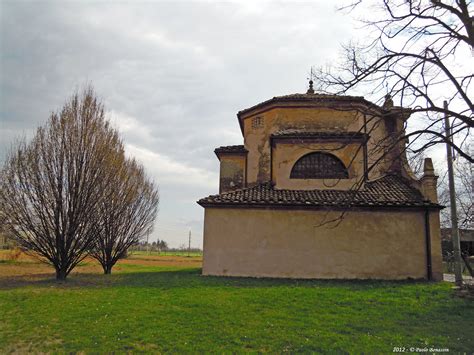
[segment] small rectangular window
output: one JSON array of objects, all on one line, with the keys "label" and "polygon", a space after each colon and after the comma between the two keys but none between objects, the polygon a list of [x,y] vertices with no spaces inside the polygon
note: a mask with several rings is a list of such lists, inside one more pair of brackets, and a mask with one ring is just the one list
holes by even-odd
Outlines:
[{"label": "small rectangular window", "polygon": [[263,126],[263,117],[261,116],[257,116],[252,119],[252,129],[256,129],[264,127]]}]

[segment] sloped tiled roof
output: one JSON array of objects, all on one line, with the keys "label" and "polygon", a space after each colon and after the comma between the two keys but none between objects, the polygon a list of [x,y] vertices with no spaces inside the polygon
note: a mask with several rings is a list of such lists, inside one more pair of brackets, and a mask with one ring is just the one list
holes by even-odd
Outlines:
[{"label": "sloped tiled roof", "polygon": [[298,93],[294,94],[272,97],[274,98],[261,102],[249,108],[242,110],[237,113],[238,117],[257,108],[262,107],[268,104],[279,102],[346,102],[359,102],[371,107],[375,108],[380,110],[381,108],[360,96],[343,96],[331,94],[313,93],[314,94],[308,93],[304,94]]},{"label": "sloped tiled roof", "polygon": [[379,179],[366,183],[364,188],[357,191],[333,190],[276,190],[268,183],[221,194],[209,196],[198,201],[201,206],[240,206],[297,207],[305,208],[320,207],[342,207],[346,208],[355,207],[423,207],[440,208],[441,206],[425,200],[419,191],[411,186],[401,177],[393,175],[388,175]]},{"label": "sloped tiled roof", "polygon": [[214,151],[216,154],[223,153],[246,153],[248,152],[244,145],[233,145],[231,146],[222,146],[215,149]]},{"label": "sloped tiled roof", "polygon": [[247,152],[247,151],[244,146],[245,145],[232,145],[230,146],[222,146],[215,149],[215,151],[222,152]]}]

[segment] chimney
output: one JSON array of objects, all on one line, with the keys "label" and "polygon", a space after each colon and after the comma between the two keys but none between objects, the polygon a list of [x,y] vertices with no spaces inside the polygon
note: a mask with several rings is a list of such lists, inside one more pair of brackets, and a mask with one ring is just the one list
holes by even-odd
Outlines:
[{"label": "chimney", "polygon": [[438,176],[436,176],[434,170],[432,160],[431,158],[425,158],[424,163],[423,175],[420,180],[421,184],[421,191],[424,197],[434,203],[438,202],[437,188],[437,184]]},{"label": "chimney", "polygon": [[411,110],[400,107],[393,106],[393,101],[390,95],[388,93],[385,98],[385,102],[382,107],[385,111],[383,116],[385,125],[386,133],[387,136],[384,141],[387,166],[388,172],[400,175],[404,175],[407,163],[406,150],[406,144],[409,142],[405,136],[405,124],[411,113]]}]

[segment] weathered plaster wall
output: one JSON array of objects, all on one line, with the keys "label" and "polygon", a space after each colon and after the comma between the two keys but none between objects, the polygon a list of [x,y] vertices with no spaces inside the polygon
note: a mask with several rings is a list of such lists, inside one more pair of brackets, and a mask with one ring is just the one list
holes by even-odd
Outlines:
[{"label": "weathered plaster wall", "polygon": [[[252,115],[244,119],[244,139],[246,148],[249,150],[248,157],[248,162],[247,181],[250,186],[256,183],[270,181],[270,138],[271,134],[283,130],[291,129],[315,131],[357,131],[359,128],[360,115],[352,111],[340,111],[323,107],[300,108],[296,107],[289,107],[287,108],[274,108],[262,113]],[[252,128],[252,118],[259,116],[263,118],[263,126],[260,128]]]},{"label": "weathered plaster wall", "polygon": [[367,145],[368,153],[367,155],[368,159],[369,174],[368,175],[369,179],[374,179],[387,173],[390,167],[393,163],[393,156],[390,152],[390,148],[393,144],[394,136],[390,136],[388,133],[385,120],[378,117],[370,116],[366,116],[367,124],[367,130],[370,137],[369,141]]},{"label": "weathered plaster wall", "polygon": [[[341,224],[335,228],[317,227],[323,219],[337,216],[338,212],[332,212],[329,216],[323,211],[217,208],[205,208],[203,275],[212,275],[305,278],[361,278],[392,279],[423,278],[427,276],[424,215],[424,211],[408,212],[395,211],[387,212],[366,212],[360,211],[348,213]],[[441,263],[440,240],[434,232],[432,243],[433,257],[433,274],[439,278],[441,274]],[[434,217],[431,221],[433,233],[436,227]]]},{"label": "weathered plaster wall", "polygon": [[[272,180],[275,184],[275,188],[280,189],[348,189],[352,187],[364,173],[363,158],[363,150],[360,143],[322,142],[320,143],[283,144],[277,143],[272,150],[272,159],[273,163],[272,172]],[[298,159],[307,154],[316,151],[322,151],[332,154],[340,159],[348,170],[349,179],[290,179],[291,170]]]},{"label": "weathered plaster wall", "polygon": [[233,155],[227,154],[221,156],[220,161],[220,174],[219,193],[221,193],[245,187],[245,168],[246,164],[244,155]]},{"label": "weathered plaster wall", "polygon": [[401,115],[394,114],[383,118],[366,114],[365,119],[368,133],[370,137],[367,147],[368,151],[368,165],[370,168],[368,175],[368,179],[374,179],[388,173],[392,173],[399,174],[409,179],[416,179],[408,163],[405,150],[406,141],[399,138],[404,134],[404,119]]},{"label": "weathered plaster wall", "polygon": [[[366,125],[366,133],[371,136],[367,146],[368,165],[373,168],[369,171],[369,179],[374,179],[385,174],[394,162],[394,157],[390,155],[380,159],[392,142],[390,136],[387,140],[387,133],[386,120],[366,114],[364,119],[364,115],[357,111],[344,110],[325,107],[307,107],[301,108],[288,105],[288,107],[271,108],[263,112],[252,114],[244,118],[244,137],[245,145],[248,150],[247,181],[250,186],[259,183],[269,181],[271,172],[270,165],[271,156],[270,149],[270,135],[281,130],[295,129],[300,130],[328,132],[347,131],[355,132],[359,131],[364,133],[364,122]],[[254,117],[260,117],[264,120],[262,127],[256,128],[251,124]]]}]

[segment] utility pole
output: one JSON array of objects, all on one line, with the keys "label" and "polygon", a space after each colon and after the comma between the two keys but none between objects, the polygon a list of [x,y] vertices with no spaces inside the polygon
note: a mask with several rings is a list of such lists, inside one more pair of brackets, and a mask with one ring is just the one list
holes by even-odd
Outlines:
[{"label": "utility pole", "polygon": [[191,243],[191,230],[189,230],[189,234],[188,245],[188,257],[190,257]]},{"label": "utility pole", "polygon": [[448,143],[452,141],[449,119],[447,113],[448,106],[447,101],[444,101],[445,117],[445,126],[447,155],[448,171],[451,215],[451,232],[454,255],[454,262],[455,282],[457,286],[461,286],[463,282],[461,269],[462,263],[460,247],[460,243],[457,212],[455,188],[454,178],[452,146]]}]

